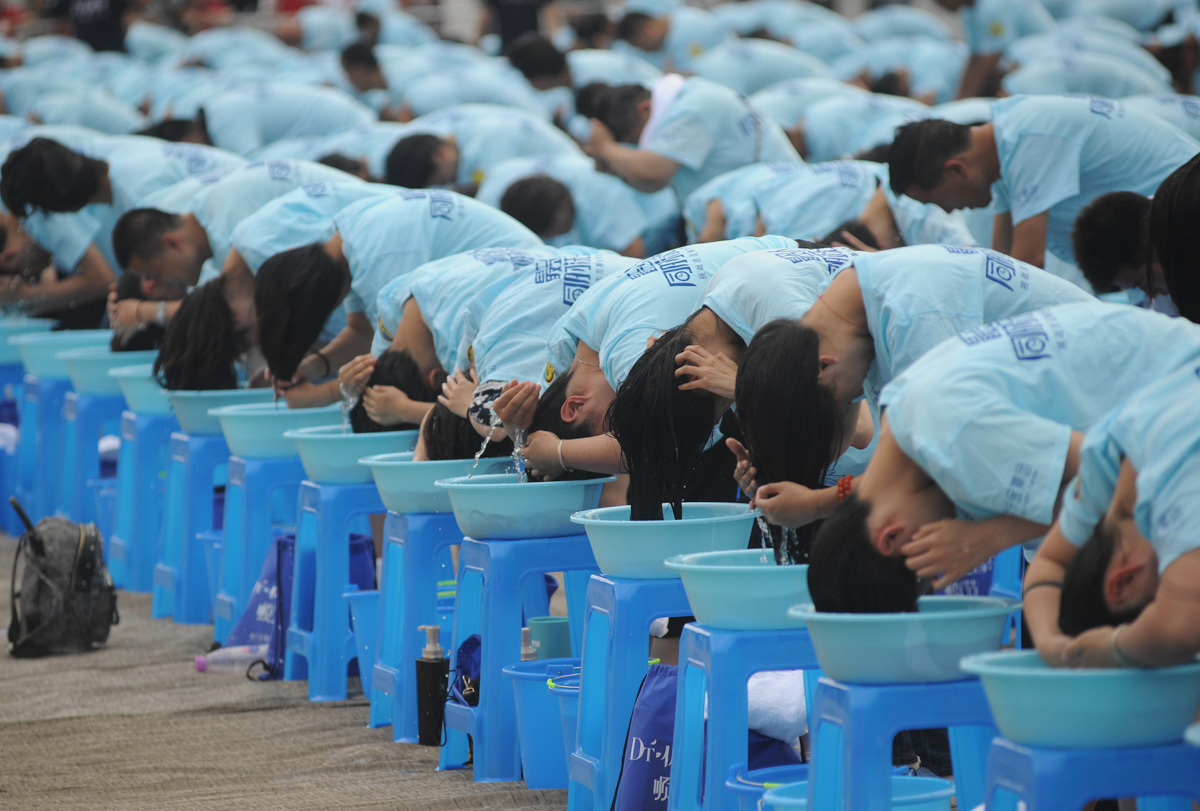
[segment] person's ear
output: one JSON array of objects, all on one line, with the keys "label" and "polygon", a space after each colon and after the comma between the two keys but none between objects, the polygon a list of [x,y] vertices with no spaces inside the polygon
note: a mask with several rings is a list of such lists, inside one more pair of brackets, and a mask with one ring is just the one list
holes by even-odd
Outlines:
[{"label": "person's ear", "polygon": [[942,176],[943,180],[947,179],[951,177],[959,179],[970,177],[970,168],[967,162],[959,157],[951,158],[944,162],[943,167]]},{"label": "person's ear", "polygon": [[1104,592],[1105,598],[1109,605],[1118,609],[1131,606],[1137,596],[1136,583],[1137,577],[1146,566],[1145,562],[1127,558],[1119,562],[1115,561],[1110,563],[1109,570],[1106,574],[1104,585]]},{"label": "person's ear", "polygon": [[160,236],[160,241],[163,248],[176,251],[180,250],[183,244],[183,239],[178,231],[169,231]]},{"label": "person's ear", "polygon": [[646,347],[647,351],[656,344],[660,337],[653,335],[647,338]]},{"label": "person's ear", "polygon": [[651,99],[646,98],[636,104],[635,108],[640,116],[643,120],[648,120],[651,112]]},{"label": "person's ear", "polygon": [[891,557],[899,553],[901,544],[900,539],[903,533],[904,525],[897,522],[893,522],[880,527],[872,539],[872,545],[880,554],[886,557]]},{"label": "person's ear", "polygon": [[569,396],[565,399],[560,411],[560,417],[564,423],[571,424],[580,421],[584,419],[583,408],[588,401],[588,397],[578,394]]},{"label": "person's ear", "polygon": [[818,367],[819,373],[823,372],[837,365],[837,359],[834,355],[826,354],[820,354],[818,358]]},{"label": "person's ear", "polygon": [[441,382],[447,378],[445,374],[440,368],[435,368],[428,370],[425,374],[425,381],[428,387],[436,393],[441,393]]}]

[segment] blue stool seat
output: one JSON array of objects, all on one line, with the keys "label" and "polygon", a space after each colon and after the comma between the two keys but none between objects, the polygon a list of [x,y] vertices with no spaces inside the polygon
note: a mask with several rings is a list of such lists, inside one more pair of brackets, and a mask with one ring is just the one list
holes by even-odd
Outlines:
[{"label": "blue stool seat", "polygon": [[1200,748],[1182,744],[1114,749],[1068,750],[1027,747],[997,736],[991,746],[987,762],[986,795],[989,809],[1016,809],[1018,796],[1025,801],[1027,811],[1078,811],[1090,800],[1137,796],[1139,811],[1192,811],[1191,798],[1200,802]]},{"label": "blue stool seat", "polygon": [[[819,674],[819,666],[808,629],[745,631],[717,629],[691,622],[684,627],[680,641],[678,687],[674,733],[674,757],[672,761],[668,807],[674,811],[708,809],[736,811],[740,799],[725,788],[730,772],[746,762],[748,743],[748,714],[747,683],[752,674],[767,670],[804,670]],[[707,693],[707,734],[705,718]]]},{"label": "blue stool seat", "polygon": [[152,585],[152,618],[172,617],[176,623],[207,624],[210,620],[210,603],[204,548],[198,534],[213,529],[214,484],[223,477],[229,457],[228,447],[222,435],[190,435],[175,431],[169,439],[165,505],[159,547],[159,554]]},{"label": "blue stool seat", "polygon": [[273,528],[296,526],[297,494],[305,475],[298,456],[278,458],[245,458],[231,455],[228,460],[228,482],[226,490],[221,563],[220,585],[213,606],[214,641],[223,644],[244,610],[271,543]]},{"label": "blue stool seat", "polygon": [[63,442],[62,409],[66,393],[72,390],[69,378],[41,378],[26,374],[19,418],[23,439],[19,445],[17,494],[25,509],[35,520],[55,513],[60,492],[61,468],[64,447]]},{"label": "blue stool seat", "polygon": [[462,535],[452,514],[400,514],[389,512],[385,524],[383,558],[380,585],[377,654],[370,685],[370,727],[393,726],[394,742],[416,743],[418,739],[417,697],[413,662],[420,657],[425,635],[417,628],[422,625],[440,625],[440,644],[450,651],[451,627],[446,620],[454,615],[452,603],[447,609],[439,607],[439,582],[449,580],[453,584],[454,573],[449,548],[462,542]]},{"label": "blue stool seat", "polygon": [[[944,683],[879,685],[845,684],[824,676],[819,680],[814,707],[809,714],[812,779],[809,784],[809,808],[855,811],[891,811],[891,773],[894,736],[903,730],[950,727],[950,743],[959,808],[972,809],[983,802],[984,771],[988,747],[995,734],[991,713],[978,678]],[[844,805],[839,805],[839,794],[845,797]]]},{"label": "blue stool seat", "polygon": [[126,591],[151,592],[162,519],[168,446],[171,433],[179,429],[175,415],[139,415],[126,410],[121,417],[121,447],[117,472],[118,499],[113,531],[108,539],[110,570],[122,572]]},{"label": "blue stool seat", "polygon": [[[477,782],[504,782],[520,780],[521,772],[514,692],[502,673],[504,666],[520,661],[520,631],[523,617],[547,615],[549,609],[543,574],[553,571],[566,571],[568,615],[573,625],[581,627],[584,576],[597,570],[587,535],[520,540],[463,540],[459,555],[452,652],[470,635],[480,634],[481,642],[479,705],[472,707],[448,701],[445,707],[446,743],[441,750],[439,769],[461,768],[468,759],[468,734],[474,742],[473,779]],[[573,643],[582,633],[572,628]]]},{"label": "blue stool seat", "polygon": [[[69,519],[81,523],[96,523],[98,519],[95,500],[88,488],[88,480],[100,476],[99,438],[106,433],[118,433],[121,414],[125,406],[124,395],[86,394],[70,391],[63,398],[63,450],[60,469],[60,494],[58,512]],[[119,588],[125,584],[114,575],[114,580]],[[107,560],[109,548],[105,544],[105,556]]]},{"label": "blue stool seat", "polygon": [[597,574],[592,577],[586,592],[579,719],[575,749],[569,761],[568,808],[572,811],[603,811],[611,805],[624,752],[625,741],[633,706],[640,684],[648,671],[649,629],[655,618],[690,615],[691,611],[681,579],[636,580]]},{"label": "blue stool seat", "polygon": [[357,656],[347,606],[343,595],[351,581],[350,566],[350,524],[354,518],[385,511],[375,484],[332,485],[303,481],[299,489],[299,513],[293,569],[292,593],[284,673],[285,679],[307,679],[309,701],[339,701],[347,698],[347,666]]}]

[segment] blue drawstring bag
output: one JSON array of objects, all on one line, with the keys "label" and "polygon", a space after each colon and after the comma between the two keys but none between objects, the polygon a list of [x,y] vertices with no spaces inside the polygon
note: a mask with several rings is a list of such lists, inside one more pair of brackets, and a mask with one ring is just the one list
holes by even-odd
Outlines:
[{"label": "blue drawstring bag", "polygon": [[450,685],[450,698],[465,706],[477,706],[479,699],[479,682],[481,667],[481,636],[473,633],[461,643],[455,655],[454,666],[455,676]]},{"label": "blue drawstring bag", "polygon": [[673,754],[673,737],[677,689],[677,667],[660,663],[651,665],[635,700],[623,754],[623,758],[612,807],[618,811],[642,811],[646,809],[666,809],[669,793],[670,768]]}]

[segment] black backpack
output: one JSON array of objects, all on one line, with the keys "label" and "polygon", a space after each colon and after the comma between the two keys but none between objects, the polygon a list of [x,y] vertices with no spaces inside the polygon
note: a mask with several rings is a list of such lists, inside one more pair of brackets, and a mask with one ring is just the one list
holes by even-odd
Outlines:
[{"label": "black backpack", "polygon": [[[14,556],[11,590],[11,618],[8,634],[10,654],[16,657],[32,657],[55,653],[80,652],[107,640],[111,626],[119,622],[114,584],[102,558],[103,540],[94,524],[81,525],[58,517],[43,518],[35,528],[15,498],[9,499],[26,527]],[[18,590],[18,568],[23,554],[25,561]]]}]

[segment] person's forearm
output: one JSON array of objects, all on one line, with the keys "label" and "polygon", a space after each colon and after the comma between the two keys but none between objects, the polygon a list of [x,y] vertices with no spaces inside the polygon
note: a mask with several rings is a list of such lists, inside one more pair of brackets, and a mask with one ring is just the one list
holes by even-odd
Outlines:
[{"label": "person's forearm", "polygon": [[996,69],[1002,54],[973,54],[963,72],[956,98],[961,99],[979,97],[987,80]]},{"label": "person's forearm", "polygon": [[[356,357],[370,351],[373,335],[363,313],[352,313],[347,321],[347,326],[319,350],[327,359],[332,370],[336,370]],[[363,325],[367,325],[364,330]]]},{"label": "person's forearm", "polygon": [[1038,556],[1028,565],[1023,584],[1023,607],[1024,619],[1035,644],[1043,644],[1046,640],[1063,635],[1058,625],[1061,597],[1061,585],[1065,572],[1065,567],[1055,561]]},{"label": "person's forearm", "polygon": [[95,246],[90,245],[76,267],[75,273],[50,284],[29,285],[23,281],[17,283],[11,291],[2,298],[7,303],[24,302],[31,313],[36,314],[60,310],[89,303],[106,297],[110,285],[115,282],[115,276],[104,257]]},{"label": "person's forearm", "polygon": [[570,469],[606,474],[614,474],[627,472],[622,468],[620,446],[616,439],[610,434],[603,434],[598,436],[564,440],[561,446],[562,460]]},{"label": "person's forearm", "polygon": [[[1146,668],[1157,668],[1181,664],[1194,660],[1200,651],[1200,625],[1196,611],[1170,610],[1156,601],[1150,603],[1136,620],[1121,630],[1117,638],[1118,651],[1125,661],[1117,660],[1114,664],[1125,665],[1129,663]],[[1173,609],[1179,609],[1181,605],[1175,604]]]},{"label": "person's forearm", "polygon": [[612,143],[604,150],[601,158],[615,174],[636,190],[648,193],[656,192],[666,187],[674,174],[674,170],[669,171],[662,156],[618,143]]}]

